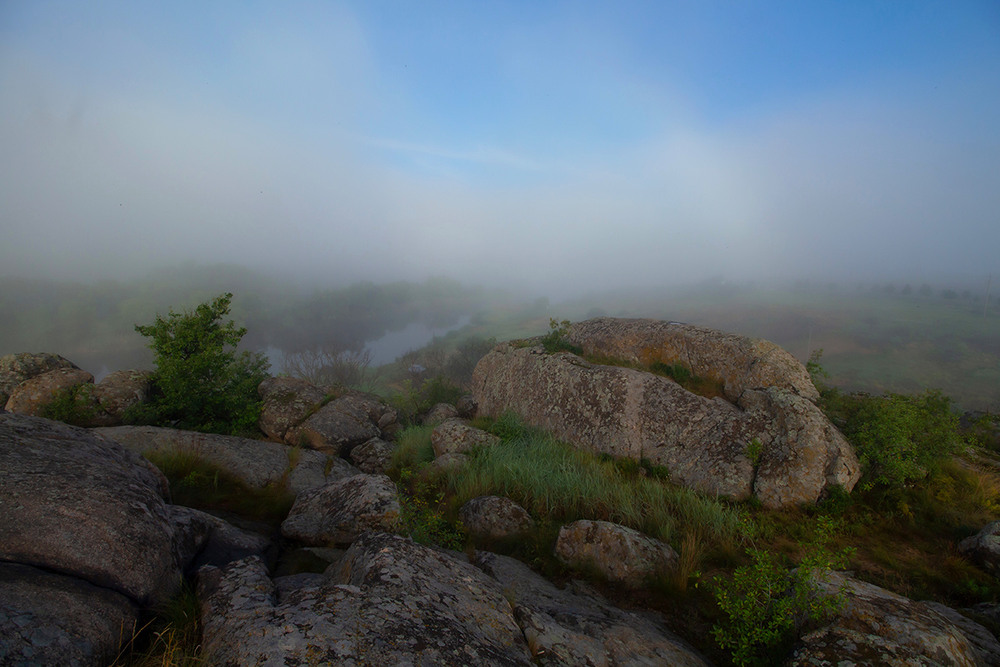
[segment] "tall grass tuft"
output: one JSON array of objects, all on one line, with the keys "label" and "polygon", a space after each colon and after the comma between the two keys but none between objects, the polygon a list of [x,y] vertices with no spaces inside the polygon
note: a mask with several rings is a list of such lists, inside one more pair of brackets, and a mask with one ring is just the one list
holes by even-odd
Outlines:
[{"label": "tall grass tuft", "polygon": [[570,521],[580,518],[605,520],[629,526],[668,542],[680,524],[687,530],[696,530],[713,542],[723,543],[735,540],[739,534],[739,515],[737,511],[718,502],[661,480],[644,476],[637,471],[631,474],[591,453],[575,449],[542,432],[524,426],[514,417],[505,414],[493,424],[491,430],[502,439],[500,444],[473,451],[469,464],[455,471],[448,479],[449,490],[455,494],[458,504],[480,495],[503,495],[519,503],[534,514],[560,521]]}]

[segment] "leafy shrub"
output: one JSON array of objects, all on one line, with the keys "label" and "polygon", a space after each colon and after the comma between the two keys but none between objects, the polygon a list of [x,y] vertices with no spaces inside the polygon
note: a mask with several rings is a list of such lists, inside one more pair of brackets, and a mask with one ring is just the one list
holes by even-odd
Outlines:
[{"label": "leafy shrub", "polygon": [[98,407],[93,396],[94,384],[87,383],[64,388],[57,392],[50,403],[43,408],[41,415],[46,418],[78,426],[91,426],[98,412]]},{"label": "leafy shrub", "polygon": [[222,322],[222,318],[229,313],[232,294],[226,293],[210,302],[199,305],[193,312],[175,313],[171,311],[167,318],[157,316],[153,324],[145,326],[136,325],[135,330],[149,339],[157,368],[154,374],[152,400],[145,407],[130,413],[130,419],[165,424],[193,430],[231,434],[255,434],[262,404],[257,394],[257,386],[267,377],[268,363],[264,355],[245,352],[238,354],[234,350],[246,332],[246,328],[236,328],[232,321]]},{"label": "leafy shrub", "polygon": [[567,351],[579,355],[583,354],[582,348],[569,342],[566,338],[571,323],[568,319],[560,322],[550,317],[550,329],[548,333],[542,337],[541,343],[546,352],[550,354],[562,351]]},{"label": "leafy shrub", "polygon": [[757,664],[773,664],[777,658],[775,649],[784,646],[794,635],[795,629],[806,621],[817,622],[836,612],[845,603],[842,595],[824,595],[819,590],[816,580],[825,578],[832,569],[844,567],[850,555],[849,549],[833,555],[829,548],[835,523],[827,517],[820,517],[815,535],[798,567],[790,572],[774,553],[757,549],[748,549],[752,564],[738,568],[729,582],[716,577],[713,591],[718,605],[727,618],[725,623],[713,627],[712,634],[722,648],[731,650],[733,662],[738,665]]},{"label": "leafy shrub", "polygon": [[442,510],[445,494],[442,488],[413,473],[408,467],[400,471],[400,481],[404,488],[399,495],[400,503],[400,530],[418,543],[439,546],[450,549],[459,550],[463,548],[466,536],[461,521],[450,522],[445,516]]},{"label": "leafy shrub", "polygon": [[900,487],[924,477],[942,461],[960,450],[964,443],[958,427],[958,416],[952,411],[950,399],[937,390],[929,390],[917,395],[888,394],[881,396],[858,394],[828,396],[826,402],[836,423],[854,446],[864,469],[862,488],[869,489],[878,486],[887,488]]}]

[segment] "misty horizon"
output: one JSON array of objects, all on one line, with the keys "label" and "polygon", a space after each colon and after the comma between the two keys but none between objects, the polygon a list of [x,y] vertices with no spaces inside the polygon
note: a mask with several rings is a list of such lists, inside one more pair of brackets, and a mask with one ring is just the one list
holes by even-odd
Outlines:
[{"label": "misty horizon", "polygon": [[434,275],[559,298],[627,287],[690,284],[721,277],[733,281],[980,281],[998,273],[1000,174],[1000,14],[992,3],[871,5],[864,3],[757,4],[747,7],[708,3],[607,6],[600,3],[471,5],[433,3],[412,7],[346,2],[262,6],[173,3],[168,6],[13,2],[0,9],[0,274],[52,279],[122,280],[186,262],[251,266],[309,282],[421,280]]}]

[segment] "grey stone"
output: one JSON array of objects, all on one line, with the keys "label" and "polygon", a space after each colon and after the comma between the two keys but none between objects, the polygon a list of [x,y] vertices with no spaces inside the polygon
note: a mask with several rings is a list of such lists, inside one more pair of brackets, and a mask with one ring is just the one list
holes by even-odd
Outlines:
[{"label": "grey stone", "polygon": [[85,666],[102,667],[112,663],[118,654],[120,645],[133,636],[138,618],[138,609],[126,596],[108,589],[92,585],[80,579],[14,563],[0,563],[0,665],[20,665]]},{"label": "grey stone", "polygon": [[72,576],[118,592],[144,605],[169,597],[180,586],[181,572],[174,555],[174,536],[168,510],[161,495],[161,479],[140,457],[112,442],[98,437],[90,431],[39,418],[0,412],[0,503],[5,518],[0,523],[0,560],[21,563]]},{"label": "grey stone", "polygon": [[351,457],[358,469],[365,473],[373,474],[384,473],[391,467],[395,445],[379,438],[374,438],[354,448],[351,453]]},{"label": "grey stone", "polygon": [[676,566],[678,555],[668,544],[645,535],[631,528],[604,521],[579,520],[561,527],[555,548],[555,554],[560,561],[576,568],[593,568],[610,581],[619,582],[631,587],[641,587],[651,577],[668,574]]},{"label": "grey stone", "polygon": [[175,551],[178,563],[187,571],[195,571],[203,565],[223,566],[231,562],[253,555],[263,558],[271,546],[271,540],[266,536],[239,528],[220,518],[193,508],[172,505],[168,507],[175,536]]},{"label": "grey stone", "polygon": [[871,584],[834,572],[823,580],[816,580],[820,590],[827,594],[845,596],[845,605],[829,624],[804,636],[786,664],[793,667],[819,665],[864,664],[940,666],[947,665],[997,665],[996,641],[989,642],[990,632],[970,620],[956,624],[933,606],[911,600]]},{"label": "grey stone", "polygon": [[652,613],[640,613],[622,610],[595,596],[578,594],[568,589],[559,589],[522,563],[511,558],[486,552],[477,552],[475,563],[500,584],[537,664],[550,666],[603,665],[629,666],[650,665],[707,666],[707,662],[693,649],[667,629],[661,618]]},{"label": "grey stone", "polygon": [[960,552],[985,570],[994,574],[1000,574],[1000,521],[996,521],[987,525],[977,534],[961,541],[958,546]]},{"label": "grey stone", "polygon": [[432,445],[436,458],[448,453],[463,453],[475,447],[493,445],[499,442],[499,438],[480,429],[470,426],[463,420],[453,418],[443,421],[434,428],[431,435]]},{"label": "grey stone", "polygon": [[259,425],[260,430],[271,438],[279,442],[283,441],[288,430],[298,425],[317,408],[331,390],[326,388],[316,386],[306,380],[288,377],[271,377],[264,380],[258,387],[258,393],[263,401]]},{"label": "grey stone", "polygon": [[143,455],[161,450],[171,452],[189,452],[227,471],[252,488],[261,488],[273,484],[287,484],[290,491],[295,494],[324,484],[328,481],[358,473],[355,468],[341,459],[306,449],[294,449],[278,443],[222,435],[147,426],[121,426],[92,429],[97,433],[139,454]]},{"label": "grey stone", "polygon": [[509,498],[494,496],[481,496],[468,501],[459,509],[459,516],[465,529],[474,536],[490,539],[503,539],[519,535],[531,529],[534,525],[534,521],[525,509]]},{"label": "grey stone", "polygon": [[423,422],[424,425],[434,426],[446,420],[458,417],[458,411],[453,405],[446,403],[438,403],[432,407],[424,417]]},{"label": "grey stone", "polygon": [[[511,409],[528,422],[582,449],[639,460],[644,458],[669,469],[673,481],[706,493],[744,499],[755,493],[766,507],[775,507],[813,502],[835,484],[850,491],[860,476],[860,466],[850,445],[813,403],[790,390],[777,388],[745,389],[741,395],[745,409],[718,397],[711,399],[691,393],[670,379],[631,368],[593,364],[569,353],[545,354],[541,346],[525,347],[502,343],[481,359],[473,374],[473,391],[479,401],[481,414],[495,417]],[[751,460],[751,447],[759,442],[760,460]]]},{"label": "grey stone", "polygon": [[321,579],[313,575],[282,581],[280,589],[270,580],[262,563],[254,558],[238,561],[222,571],[204,567],[198,578],[203,614],[203,647],[210,658],[220,665],[285,665],[294,664],[379,665],[531,665],[525,642],[497,583],[457,554],[418,545],[407,539],[384,533],[366,533],[347,551],[337,572]]},{"label": "grey stone", "polygon": [[22,382],[12,390],[4,408],[9,412],[37,416],[42,416],[46,409],[50,405],[60,392],[70,389],[79,385],[92,384],[94,378],[90,373],[76,368],[57,368],[35,376]]},{"label": "grey stone", "polygon": [[62,368],[79,369],[76,365],[59,355],[50,353],[19,353],[0,356],[0,406],[5,406],[14,388],[26,380],[51,370]]},{"label": "grey stone", "polygon": [[322,406],[300,424],[288,430],[285,436],[285,443],[314,449],[335,456],[348,456],[353,448],[381,434],[378,423],[383,414],[376,406],[382,405],[378,399],[374,399],[358,392],[343,395]]},{"label": "grey stone", "polygon": [[151,371],[133,370],[119,370],[109,374],[94,386],[92,397],[99,411],[94,426],[109,426],[120,425],[126,411],[133,406],[143,403],[148,400],[152,375]]},{"label": "grey stone", "polygon": [[305,492],[298,497],[281,527],[284,536],[312,546],[333,546],[352,543],[365,530],[394,530],[399,518],[400,507],[395,484],[385,475],[360,474],[332,482],[324,486]]}]

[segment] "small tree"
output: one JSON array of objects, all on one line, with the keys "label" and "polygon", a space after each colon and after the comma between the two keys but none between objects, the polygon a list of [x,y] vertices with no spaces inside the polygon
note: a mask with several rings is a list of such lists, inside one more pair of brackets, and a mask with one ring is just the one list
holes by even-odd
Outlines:
[{"label": "small tree", "polygon": [[256,388],[268,375],[269,364],[263,354],[244,352],[237,354],[235,349],[247,331],[230,321],[223,323],[222,318],[229,314],[232,294],[227,293],[208,303],[202,303],[192,312],[177,313],[170,311],[167,318],[157,317],[153,324],[147,326],[135,325],[135,331],[151,339],[149,346],[154,352],[156,368],[153,380],[154,396],[142,420],[147,422],[164,423],[199,431],[236,434],[255,433],[261,407]]}]

